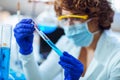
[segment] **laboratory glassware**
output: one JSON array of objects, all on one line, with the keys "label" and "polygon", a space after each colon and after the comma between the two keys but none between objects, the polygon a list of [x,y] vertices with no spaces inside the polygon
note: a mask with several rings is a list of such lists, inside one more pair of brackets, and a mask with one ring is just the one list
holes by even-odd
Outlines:
[{"label": "laboratory glassware", "polygon": [[47,9],[45,10],[37,16],[35,20],[36,20],[38,28],[43,32],[46,34],[48,34],[54,32],[57,28],[58,24],[57,26],[57,17],[56,17],[54,9],[52,5],[47,5]]},{"label": "laboratory glassware", "polygon": [[8,80],[9,74],[9,69],[10,57],[11,43],[11,38],[12,34],[11,36],[12,32],[12,26],[8,24],[3,24],[5,25],[0,25],[0,80]]},{"label": "laboratory glassware", "polygon": [[39,29],[38,28],[35,22],[34,21],[35,27],[35,28],[38,33],[49,46],[60,56],[64,55],[63,54],[63,53],[60,49],[55,46],[55,45],[44,33]]}]

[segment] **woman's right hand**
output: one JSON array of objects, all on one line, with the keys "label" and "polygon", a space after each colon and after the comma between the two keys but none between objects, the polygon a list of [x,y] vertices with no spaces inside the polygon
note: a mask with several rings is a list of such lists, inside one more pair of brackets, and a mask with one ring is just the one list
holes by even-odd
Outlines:
[{"label": "woman's right hand", "polygon": [[31,19],[22,19],[16,26],[14,29],[14,34],[16,41],[18,44],[20,48],[19,51],[21,54],[26,55],[30,54],[33,50],[33,46],[32,45],[33,41],[33,37],[34,37],[33,33],[35,29],[34,28],[33,20]]}]

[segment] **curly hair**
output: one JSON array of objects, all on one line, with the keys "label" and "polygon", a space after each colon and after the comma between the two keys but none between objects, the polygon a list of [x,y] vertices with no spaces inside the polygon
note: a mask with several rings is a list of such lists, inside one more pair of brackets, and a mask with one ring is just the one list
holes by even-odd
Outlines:
[{"label": "curly hair", "polygon": [[98,23],[99,27],[103,30],[110,29],[111,25],[111,24],[113,21],[114,12],[111,7],[110,5],[112,4],[106,0],[55,0],[54,6],[55,12],[56,10],[56,15],[58,16],[62,15],[62,9],[69,11],[74,14],[79,14],[77,15],[81,14],[85,14],[89,16],[89,18],[97,17],[99,18]]}]

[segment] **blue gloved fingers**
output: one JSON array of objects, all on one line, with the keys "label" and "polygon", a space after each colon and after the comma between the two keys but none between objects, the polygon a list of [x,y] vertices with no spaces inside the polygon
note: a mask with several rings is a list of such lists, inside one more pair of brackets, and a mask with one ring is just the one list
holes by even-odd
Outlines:
[{"label": "blue gloved fingers", "polygon": [[22,23],[32,23],[34,21],[31,19],[23,19],[19,22]]},{"label": "blue gloved fingers", "polygon": [[63,54],[64,55],[67,57],[71,57],[72,59],[76,60],[76,58],[69,54],[67,53],[69,52],[64,51]]},{"label": "blue gloved fingers", "polygon": [[18,29],[14,29],[14,36],[19,39],[21,38],[28,37],[33,34],[33,31],[35,30],[28,29],[24,29],[20,28]]},{"label": "blue gloved fingers", "polygon": [[30,29],[26,29],[18,28],[20,29],[15,29],[14,32],[15,34],[19,34],[26,33],[33,34],[34,30]]},{"label": "blue gloved fingers", "polygon": [[[75,70],[79,72],[79,71],[82,72],[83,72],[84,68],[83,65],[77,67],[77,66],[72,65],[65,62],[59,61],[59,63],[65,70],[70,69],[68,70],[72,69],[70,70]],[[76,68],[75,69],[75,67],[76,67]],[[79,69],[78,70],[78,68],[79,68]]]},{"label": "blue gloved fingers", "polygon": [[74,66],[65,62],[59,61],[59,63],[65,70],[67,68],[72,69],[73,67]]},{"label": "blue gloved fingers", "polygon": [[18,23],[16,26],[16,28],[27,28],[34,29],[34,24],[30,24],[22,23]]},{"label": "blue gloved fingers", "polygon": [[14,30],[21,28],[22,29],[27,29],[25,28],[35,30],[34,28],[34,24],[30,24],[22,23],[18,23],[15,28]]},{"label": "blue gloved fingers", "polygon": [[61,56],[60,59],[63,63],[64,62],[74,65],[75,65],[75,62],[71,57]]},{"label": "blue gloved fingers", "polygon": [[[28,34],[26,33],[33,34],[33,32],[35,29],[34,30],[34,25],[32,24],[22,24],[24,25],[20,24],[17,24],[15,28],[14,29],[14,34],[16,34],[16,36],[20,36],[17,34],[21,34],[25,33]],[[26,35],[25,34],[25,36],[26,36]]]},{"label": "blue gloved fingers", "polygon": [[[71,58],[69,59],[73,61],[71,62],[75,62],[75,60],[77,64],[81,64],[81,62],[77,59],[71,55],[66,52],[63,52],[63,56],[64,54],[67,58]],[[76,65],[76,64],[75,63],[75,65]]]},{"label": "blue gloved fingers", "polygon": [[71,55],[66,52],[63,52],[63,56],[60,57],[60,61],[61,60],[64,62],[66,62],[73,65],[80,64],[82,63]]},{"label": "blue gloved fingers", "polygon": [[68,52],[64,51],[63,54],[69,57],[71,57],[70,53],[69,55]]},{"label": "blue gloved fingers", "polygon": [[14,36],[18,39],[22,39],[26,37],[28,38],[29,37],[34,35],[32,34],[27,33],[23,33],[21,34],[14,34]]}]

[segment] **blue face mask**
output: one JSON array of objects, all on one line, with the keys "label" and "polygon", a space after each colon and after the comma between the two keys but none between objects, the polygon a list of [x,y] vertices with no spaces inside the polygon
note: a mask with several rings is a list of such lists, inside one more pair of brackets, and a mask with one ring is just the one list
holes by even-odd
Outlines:
[{"label": "blue face mask", "polygon": [[[80,24],[82,23],[72,25],[68,27],[64,27],[64,31],[66,36],[72,40],[75,44],[75,45],[83,47],[89,46],[92,42],[94,37],[94,33],[91,33],[88,28],[87,22],[84,23]],[[98,31],[97,30],[97,32],[98,32]],[[95,33],[96,33],[96,32],[95,31]]]}]

